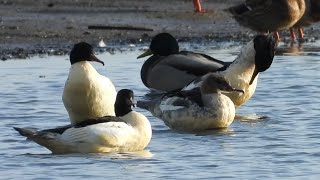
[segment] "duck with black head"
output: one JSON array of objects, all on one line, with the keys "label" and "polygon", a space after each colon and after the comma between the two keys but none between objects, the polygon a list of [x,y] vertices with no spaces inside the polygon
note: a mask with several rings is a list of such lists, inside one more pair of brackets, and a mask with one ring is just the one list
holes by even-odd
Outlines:
[{"label": "duck with black head", "polygon": [[142,114],[132,110],[134,95],[132,90],[127,89],[123,89],[118,92],[115,104],[116,116],[107,116],[98,118],[88,119],[76,124],[73,124],[62,127],[37,131],[33,129],[19,128],[15,127],[14,129],[18,131],[20,135],[24,136],[40,145],[45,147],[55,154],[76,153],[96,153],[119,152],[137,151],[142,150],[149,144],[152,136],[152,131],[150,123],[146,117]]},{"label": "duck with black head", "polygon": [[146,60],[141,69],[141,79],[145,86],[153,90],[163,91],[167,92],[176,90],[180,90],[196,78],[204,75],[210,72],[214,72],[219,69],[224,68],[230,64],[229,62],[224,62],[211,57],[205,54],[197,53],[189,51],[179,51],[179,45],[177,41],[171,34],[167,33],[162,33],[155,35],[152,40],[149,49],[144,53],[137,57],[140,58],[147,56],[152,55],[151,57]]},{"label": "duck with black head", "polygon": [[91,45],[85,42],[81,42],[76,44],[75,44],[70,54],[70,61],[71,65],[68,77],[65,84],[62,98],[65,107],[68,112],[71,123],[75,124],[87,119],[101,117],[111,115],[115,115],[114,110],[114,104],[116,97],[116,91],[114,86],[110,79],[98,73],[96,70],[89,62],[98,62],[104,65],[104,62],[98,59],[94,54],[93,49]]},{"label": "duck with black head", "polygon": [[146,54],[154,53],[143,65],[141,71],[141,76],[142,80],[146,86],[152,89],[160,90],[169,92],[182,89],[186,90],[190,90],[198,87],[201,82],[201,77],[205,76],[209,73],[218,73],[220,74],[231,83],[232,87],[243,90],[245,92],[240,95],[237,93],[230,93],[226,94],[234,103],[237,108],[249,100],[254,94],[257,84],[259,71],[260,72],[266,71],[272,64],[274,56],[276,43],[272,36],[268,35],[259,35],[242,47],[240,53],[233,62],[222,62],[205,55],[186,51],[178,51],[176,40],[171,35],[155,36],[150,44],[150,49]]},{"label": "duck with black head", "polygon": [[[267,70],[271,65],[273,61],[275,50],[276,43],[274,39],[271,35],[258,35],[243,47],[242,48],[240,53],[234,61],[224,70],[214,72],[224,77],[230,84],[233,87],[244,91],[244,93],[242,94],[232,92],[226,94],[233,102],[236,107],[240,106],[249,100],[253,95],[256,89],[259,73]],[[195,88],[199,88],[203,82],[206,77],[212,73],[209,73],[195,80],[181,90],[191,90]]]}]

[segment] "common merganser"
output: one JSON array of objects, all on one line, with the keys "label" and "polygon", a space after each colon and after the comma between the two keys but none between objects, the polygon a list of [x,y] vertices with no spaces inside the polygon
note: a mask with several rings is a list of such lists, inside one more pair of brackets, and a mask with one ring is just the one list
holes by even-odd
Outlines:
[{"label": "common merganser", "polygon": [[215,73],[210,73],[201,79],[202,82],[200,88],[189,90],[184,90],[172,94],[170,93],[157,99],[149,101],[138,101],[138,106],[147,109],[155,116],[163,120],[166,125],[172,129],[180,131],[199,131],[220,128],[226,128],[233,122],[235,115],[235,107],[230,98],[221,93],[222,91],[242,93],[244,91],[232,88],[228,82],[222,76]]},{"label": "common merganser", "polygon": [[57,128],[38,131],[31,129],[13,127],[23,136],[24,136],[40,145],[45,147],[55,154],[76,153],[97,153],[118,152],[137,151],[142,150],[147,146],[151,139],[152,131],[150,123],[146,117],[142,114],[134,111],[132,111],[133,101],[134,96],[132,91],[127,89],[123,89],[118,92],[115,107],[117,117],[113,116],[108,116],[92,119],[88,119],[79,123]]},{"label": "common merganser", "polygon": [[68,112],[71,123],[74,124],[81,122],[88,119],[96,118],[106,116],[114,116],[114,105],[116,97],[116,91],[114,86],[110,79],[104,76],[99,74],[96,70],[88,61],[94,61],[105,64],[95,56],[91,45],[85,42],[80,42],[82,43],[75,44],[70,54],[70,58],[71,66],[68,77],[65,84],[62,99],[65,107]]},{"label": "common merganser", "polygon": [[[233,87],[244,91],[244,93],[240,95],[233,92],[225,94],[232,100],[236,107],[240,106],[249,100],[253,95],[255,91],[257,84],[258,76],[259,72],[263,72],[267,70],[272,64],[275,53],[275,49],[276,43],[273,37],[268,35],[257,35],[253,40],[248,43],[242,48],[240,54],[225,70],[214,72],[224,77],[230,84]],[[194,81],[181,90],[191,90],[200,87],[202,82],[204,82],[200,79],[205,78],[206,74],[204,77],[199,78],[200,80],[196,80]]]}]

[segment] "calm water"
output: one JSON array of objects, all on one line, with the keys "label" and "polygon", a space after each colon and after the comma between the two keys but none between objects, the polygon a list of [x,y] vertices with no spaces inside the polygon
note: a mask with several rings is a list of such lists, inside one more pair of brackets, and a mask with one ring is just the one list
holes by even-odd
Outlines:
[{"label": "calm water", "polygon": [[[244,106],[238,109],[238,114],[245,115],[255,114],[269,117],[263,120],[235,120],[228,129],[198,135],[177,133],[170,130],[158,119],[153,117],[149,112],[136,108],[148,117],[153,127],[153,136],[151,142],[144,152],[121,154],[91,154],[51,155],[48,150],[32,142],[26,140],[11,128],[15,126],[26,127],[49,128],[67,124],[69,120],[61,99],[64,84],[70,67],[68,57],[35,57],[29,60],[13,60],[0,62],[0,118],[1,122],[0,131],[0,179],[73,179],[77,178],[106,179],[202,179],[227,179],[231,178],[240,179],[319,179],[320,175],[320,73],[320,43],[314,43],[301,49],[282,47],[275,59],[273,65],[268,71],[260,75],[257,91],[253,98]],[[98,55],[107,65],[94,64],[98,71],[112,79],[117,89],[129,88],[135,91],[137,101],[143,99],[148,91],[141,82],[139,73],[143,60],[134,59],[141,51],[129,51],[113,55],[107,54]],[[231,61],[239,51],[239,47],[206,50],[198,46],[199,51],[203,51],[223,60]]]}]

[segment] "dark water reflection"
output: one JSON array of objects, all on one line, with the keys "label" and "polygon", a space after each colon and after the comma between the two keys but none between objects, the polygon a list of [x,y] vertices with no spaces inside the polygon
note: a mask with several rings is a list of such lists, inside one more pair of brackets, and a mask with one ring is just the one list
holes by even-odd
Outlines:
[{"label": "dark water reflection", "polygon": [[[153,127],[153,139],[145,151],[133,153],[51,155],[49,151],[30,141],[26,141],[13,130],[12,126],[27,127],[48,128],[63,125],[68,122],[67,115],[62,103],[61,97],[64,84],[70,66],[67,57],[53,57],[35,58],[24,61],[10,61],[0,62],[0,82],[0,117],[1,121],[0,132],[0,174],[7,179],[73,179],[77,178],[104,179],[166,179],[216,179],[220,178],[251,179],[318,179],[320,172],[319,158],[320,154],[320,123],[319,119],[320,115],[320,51],[318,43],[307,44],[302,48],[289,48],[283,45],[279,48],[273,64],[268,71],[260,75],[257,91],[253,98],[245,105],[238,110],[238,114],[249,117],[264,116],[269,118],[258,120],[237,120],[227,129],[196,134],[177,133],[168,129],[160,120],[153,117],[150,113],[138,108],[136,110],[145,114],[151,122]],[[115,55],[103,54],[98,56],[105,61],[106,66],[94,65],[99,71],[112,79],[118,90],[122,88],[129,88],[134,90],[138,100],[148,98],[144,95],[149,92],[142,84],[139,73],[143,61],[134,59],[140,52],[133,51]],[[230,47],[222,50],[209,50],[205,52],[223,60],[233,60],[240,47]]]}]

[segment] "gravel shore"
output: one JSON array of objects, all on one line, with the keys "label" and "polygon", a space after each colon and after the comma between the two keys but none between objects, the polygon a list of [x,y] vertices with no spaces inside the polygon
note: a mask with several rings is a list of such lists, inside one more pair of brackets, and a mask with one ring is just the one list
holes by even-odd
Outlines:
[{"label": "gravel shore", "polygon": [[[194,13],[192,0],[164,0],[160,1],[156,0],[119,0],[115,1],[107,0],[103,1],[97,0],[45,0],[37,1],[15,0],[0,0],[0,37],[1,41],[0,46],[0,59],[5,60],[15,58],[27,58],[35,54],[49,54],[60,55],[67,54],[74,43],[82,41],[86,41],[96,45],[102,38],[108,47],[119,48],[124,45],[133,44],[137,45],[149,43],[152,36],[160,32],[168,32],[172,34],[181,41],[187,41],[191,43],[205,43],[226,41],[245,42],[251,39],[256,33],[248,29],[239,26],[224,9],[235,4],[242,2],[242,0],[202,0],[202,4],[203,8],[207,9],[207,13]],[[319,24],[306,29],[307,39],[319,39],[320,33]],[[287,37],[289,32],[283,32],[282,36]]]}]

